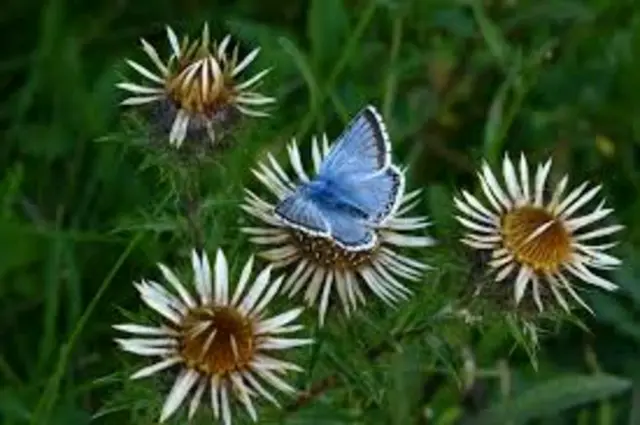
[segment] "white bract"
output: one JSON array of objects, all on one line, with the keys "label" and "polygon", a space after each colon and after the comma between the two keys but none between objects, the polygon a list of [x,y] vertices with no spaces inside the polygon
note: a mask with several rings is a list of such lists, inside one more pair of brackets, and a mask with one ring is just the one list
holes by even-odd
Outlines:
[{"label": "white bract", "polygon": [[277,405],[272,388],[291,394],[295,391],[283,378],[288,371],[301,371],[297,365],[274,357],[275,353],[312,343],[310,339],[289,337],[303,327],[295,323],[303,308],[295,308],[271,317],[266,316],[267,307],[279,290],[283,278],[271,280],[271,267],[262,270],[250,285],[253,263],[253,257],[247,262],[233,292],[229,280],[227,261],[223,252],[218,250],[213,271],[206,255],[192,254],[195,294],[190,291],[169,268],[163,265],[159,266],[168,287],[153,281],[143,280],[135,285],[144,303],[164,318],[164,324],[157,326],[134,324],[114,325],[116,329],[134,336],[115,340],[123,350],[139,355],[157,358],[156,362],[136,372],[132,379],[146,377],[172,367],[181,368],[178,376],[164,403],[160,417],[161,422],[168,418],[183,404],[188,403],[188,417],[193,417],[201,402],[203,396],[207,391],[214,415],[227,425],[231,423],[231,398],[236,397],[254,421],[258,419],[254,400],[263,397]]},{"label": "white bract", "polygon": [[601,186],[590,187],[587,182],[566,193],[569,178],[565,175],[551,192],[546,192],[546,184],[551,167],[551,160],[538,165],[534,177],[530,175],[528,163],[525,156],[521,155],[518,167],[506,155],[503,162],[504,185],[500,184],[488,165],[484,164],[478,176],[486,200],[484,204],[470,193],[463,190],[461,196],[453,199],[460,214],[455,218],[468,230],[461,242],[475,249],[491,251],[490,267],[495,271],[495,281],[512,278],[516,303],[520,302],[529,289],[538,308],[543,309],[541,291],[548,288],[553,297],[566,311],[570,308],[564,294],[569,294],[572,299],[590,311],[589,307],[578,294],[570,278],[576,278],[586,283],[609,291],[618,288],[615,284],[597,274],[593,270],[608,270],[619,266],[621,261],[605,252],[614,246],[617,242],[598,242],[603,238],[621,230],[622,226],[614,224],[600,225],[601,221],[614,211],[610,208],[605,208],[603,200],[593,208],[587,210],[587,205],[596,198]]},{"label": "white bract", "polygon": [[[376,227],[377,243],[370,249],[355,252],[346,250],[329,238],[315,237],[294,228],[273,214],[275,205],[291,194],[301,182],[309,182],[310,178],[303,166],[299,149],[295,141],[288,146],[288,155],[294,174],[292,178],[269,153],[267,163],[260,163],[254,173],[270,193],[271,199],[267,201],[248,189],[243,209],[263,224],[258,226],[247,227],[242,230],[250,235],[253,243],[270,247],[258,254],[271,262],[275,268],[288,267],[292,270],[282,288],[291,298],[304,290],[304,300],[309,305],[319,304],[319,321],[323,324],[332,294],[336,293],[346,314],[350,314],[367,299],[363,289],[367,289],[391,306],[408,297],[412,293],[401,280],[420,281],[427,265],[399,252],[399,249],[428,247],[435,243],[429,236],[414,234],[431,225],[424,216],[406,216],[417,205],[420,191],[403,193],[398,209]],[[328,140],[325,135],[321,143],[313,139],[311,152],[314,170],[317,174],[323,159],[329,152]]]},{"label": "white bract", "polygon": [[145,40],[141,40],[142,48],[154,66],[151,70],[132,60],[127,60],[128,65],[147,81],[143,85],[129,81],[120,83],[116,86],[131,95],[123,101],[122,105],[136,106],[152,103],[160,103],[160,109],[172,111],[169,135],[169,140],[172,145],[181,146],[190,130],[204,130],[212,143],[216,141],[215,130],[216,123],[226,120],[232,109],[247,116],[262,117],[270,115],[261,108],[275,102],[275,98],[263,96],[254,90],[271,69],[266,69],[241,82],[241,75],[257,56],[261,48],[254,49],[240,60],[237,45],[231,50],[231,38],[229,34],[219,43],[211,42],[207,23],[205,23],[201,38],[190,42],[186,36],[180,44],[175,33],[169,26],[166,30],[170,46],[170,53],[167,60],[163,61],[155,48]]}]

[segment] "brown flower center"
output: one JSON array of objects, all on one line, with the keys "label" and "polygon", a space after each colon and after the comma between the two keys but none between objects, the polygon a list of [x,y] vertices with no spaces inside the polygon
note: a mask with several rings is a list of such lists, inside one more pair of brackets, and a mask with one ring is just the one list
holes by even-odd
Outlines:
[{"label": "brown flower center", "polygon": [[570,236],[560,220],[548,212],[540,208],[526,206],[514,210],[506,214],[503,219],[502,226],[503,241],[505,246],[513,255],[517,261],[530,267],[537,271],[545,271],[550,272],[554,271],[569,258],[571,251],[571,243]]},{"label": "brown flower center", "polygon": [[310,236],[300,231],[295,230],[291,230],[292,240],[297,247],[301,255],[309,261],[316,263],[319,266],[341,270],[351,270],[356,269],[366,263],[370,262],[378,247],[377,245],[369,250],[356,252],[348,251],[326,238],[316,237]]},{"label": "brown flower center", "polygon": [[236,370],[245,368],[254,356],[255,348],[255,338],[251,322],[236,310],[229,307],[205,307],[196,309],[188,313],[181,329],[181,336],[180,353],[188,367],[210,375],[223,374]]},{"label": "brown flower center", "polygon": [[[177,72],[167,80],[165,88],[170,99],[175,103],[178,108],[183,109],[192,114],[198,113],[212,116],[219,108],[229,104],[233,96],[233,86],[225,71],[226,64],[218,61],[211,55],[191,60],[179,67]],[[212,61],[216,62],[218,66],[212,66]]]}]

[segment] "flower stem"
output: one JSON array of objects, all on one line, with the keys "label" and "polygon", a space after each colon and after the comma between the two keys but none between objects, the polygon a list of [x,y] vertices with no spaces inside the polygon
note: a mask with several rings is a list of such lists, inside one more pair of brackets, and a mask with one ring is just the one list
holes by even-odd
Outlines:
[{"label": "flower stem", "polygon": [[[60,349],[60,354],[54,372],[49,378],[31,418],[31,423],[35,425],[52,423],[49,417],[60,393],[59,388],[69,363],[77,341],[93,312],[104,295],[120,269],[129,256],[142,240],[144,233],[139,231],[131,240],[103,280],[100,286],[80,317],[75,327],[69,336],[67,340]],[[170,199],[170,194],[156,207],[156,213],[159,212]]]},{"label": "flower stem", "polygon": [[[339,382],[338,376],[334,374],[323,378],[312,384],[309,390],[301,392],[295,400],[284,408],[286,412],[291,413],[299,410],[311,402],[318,397],[337,386]],[[367,351],[366,356],[369,361],[373,361],[383,354],[392,350],[396,347],[398,343],[410,336],[423,333],[426,327],[420,327],[407,329],[397,334],[393,341],[385,340],[374,346]]]}]

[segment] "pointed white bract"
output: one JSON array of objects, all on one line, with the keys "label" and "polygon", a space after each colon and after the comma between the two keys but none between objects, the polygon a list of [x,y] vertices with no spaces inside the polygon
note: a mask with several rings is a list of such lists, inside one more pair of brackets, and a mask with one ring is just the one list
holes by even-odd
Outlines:
[{"label": "pointed white bract", "polygon": [[239,58],[238,45],[231,48],[231,39],[228,34],[221,43],[211,42],[207,24],[205,24],[200,38],[190,42],[185,36],[181,43],[172,28],[167,27],[169,50],[167,59],[163,61],[156,48],[145,40],[141,40],[142,48],[152,65],[150,69],[133,60],[127,60],[127,64],[145,81],[141,83],[125,82],[118,83],[117,87],[127,92],[130,96],[122,101],[123,105],[133,106],[156,103],[160,110],[170,111],[170,122],[162,125],[168,129],[169,142],[176,147],[180,147],[189,133],[205,134],[211,142],[215,142],[215,131],[217,125],[230,120],[230,113],[234,110],[243,115],[254,117],[262,117],[270,115],[262,109],[275,102],[275,98],[265,96],[255,91],[270,69],[263,70],[248,78],[240,78],[256,58],[260,49],[256,48],[243,58]]},{"label": "pointed white bract", "polygon": [[553,299],[566,311],[571,307],[565,295],[591,312],[589,307],[577,293],[575,286],[578,281],[607,290],[617,289],[615,284],[595,273],[594,270],[610,270],[620,265],[620,261],[606,252],[617,243],[601,243],[601,239],[620,231],[623,227],[615,224],[603,225],[601,221],[612,213],[613,209],[604,207],[604,200],[589,210],[586,205],[594,201],[601,187],[597,186],[592,187],[586,182],[567,193],[568,176],[564,176],[552,190],[547,191],[547,180],[551,167],[551,160],[537,166],[535,174],[531,176],[527,159],[522,154],[517,165],[506,154],[502,166],[504,186],[500,184],[487,163],[483,164],[482,170],[478,175],[486,204],[465,190],[453,200],[460,214],[456,218],[467,231],[461,242],[475,249],[491,251],[492,257],[488,264],[495,273],[495,281],[503,281],[508,278],[512,279],[516,305],[529,293],[539,311],[544,309],[542,293]]},{"label": "pointed white bract", "polygon": [[236,398],[255,422],[257,416],[255,402],[260,397],[279,405],[271,388],[290,393],[296,391],[282,379],[288,371],[302,371],[299,366],[274,357],[289,349],[312,343],[310,339],[289,336],[303,328],[295,323],[303,309],[295,308],[267,317],[264,312],[282,284],[284,278],[271,279],[271,268],[264,269],[251,281],[253,258],[248,261],[235,288],[231,288],[227,261],[223,252],[218,250],[212,271],[206,254],[192,253],[193,285],[185,286],[172,270],[161,264],[160,268],[167,285],[142,280],[136,287],[144,303],[161,316],[165,323],[160,326],[129,324],[114,325],[114,329],[132,336],[115,340],[122,350],[143,356],[156,357],[157,361],[133,373],[132,379],[144,378],[171,368],[179,367],[180,371],[167,397],[160,414],[161,423],[172,415],[183,405],[188,405],[187,414],[189,418],[193,417],[203,400],[210,400],[214,416],[226,425],[232,422],[232,398]]},{"label": "pointed white bract", "polygon": [[420,281],[427,265],[398,251],[402,249],[426,247],[435,244],[433,239],[421,233],[430,225],[426,217],[406,215],[417,205],[420,191],[414,191],[404,195],[398,210],[377,227],[378,244],[370,250],[359,252],[349,252],[332,242],[330,238],[312,237],[296,230],[279,219],[274,214],[275,205],[294,192],[298,185],[309,181],[310,176],[318,172],[323,159],[329,152],[329,144],[326,134],[320,144],[315,137],[312,142],[311,156],[313,163],[313,173],[309,174],[303,166],[299,149],[294,140],[288,147],[288,155],[293,173],[288,174],[270,153],[267,158],[268,162],[258,163],[258,168],[253,170],[254,174],[267,189],[270,196],[266,200],[248,190],[242,208],[261,223],[257,226],[243,228],[253,243],[267,248],[258,255],[272,263],[274,268],[288,268],[289,273],[282,290],[292,297],[302,293],[304,300],[308,305],[318,307],[319,323],[323,325],[330,302],[336,295],[344,311],[348,315],[366,302],[367,290],[389,305],[395,305],[410,295],[411,291],[403,281]]}]

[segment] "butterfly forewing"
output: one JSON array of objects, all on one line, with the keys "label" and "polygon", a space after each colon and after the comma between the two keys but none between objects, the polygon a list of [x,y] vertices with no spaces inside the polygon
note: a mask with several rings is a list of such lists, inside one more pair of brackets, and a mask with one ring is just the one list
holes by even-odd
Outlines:
[{"label": "butterfly forewing", "polygon": [[373,173],[389,166],[391,149],[389,137],[385,126],[379,114],[372,106],[368,106],[354,118],[333,145],[329,153],[321,165],[318,176],[337,176],[347,174],[362,174]]}]

